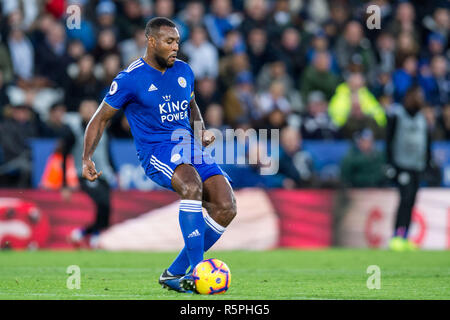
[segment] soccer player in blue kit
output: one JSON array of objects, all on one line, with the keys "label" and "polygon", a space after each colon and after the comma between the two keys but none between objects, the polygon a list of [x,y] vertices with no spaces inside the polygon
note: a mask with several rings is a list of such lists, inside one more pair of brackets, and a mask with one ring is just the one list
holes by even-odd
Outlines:
[{"label": "soccer player in blue kit", "polygon": [[[176,192],[180,196],[179,221],[185,245],[174,261],[160,276],[159,282],[163,287],[181,292],[195,292],[195,286],[192,275],[192,270],[203,258],[204,253],[219,239],[236,214],[236,203],[228,176],[202,149],[214,141],[214,135],[206,129],[194,96],[194,75],[188,64],[176,58],[179,47],[179,33],[174,23],[167,18],[155,17],[148,22],[145,30],[148,41],[146,54],[118,74],[112,83],[110,89],[86,128],[84,140],[82,176],[90,181],[96,180],[102,173],[97,171],[91,158],[107,124],[119,109],[123,109],[129,123],[136,147],[138,158],[148,177],[162,186]],[[174,131],[182,132],[178,139],[171,138]],[[206,208],[208,214],[202,215],[202,206]],[[195,141],[194,136],[199,137],[200,142]],[[193,126],[196,121],[200,126]],[[198,127],[197,133],[193,131]]]}]

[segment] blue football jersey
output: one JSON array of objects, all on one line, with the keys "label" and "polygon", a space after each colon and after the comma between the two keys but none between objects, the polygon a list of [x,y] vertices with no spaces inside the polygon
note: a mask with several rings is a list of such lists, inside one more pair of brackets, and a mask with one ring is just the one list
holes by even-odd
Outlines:
[{"label": "blue football jersey", "polygon": [[163,73],[148,64],[141,58],[134,62],[126,69],[120,72],[113,81],[109,91],[103,100],[112,107],[118,109],[123,109],[130,126],[135,143],[138,156],[152,149],[161,143],[171,141],[172,131],[179,129],[185,129],[193,137],[192,129],[190,125],[190,102],[194,95],[194,75],[189,65],[181,60],[176,60],[173,66]]}]

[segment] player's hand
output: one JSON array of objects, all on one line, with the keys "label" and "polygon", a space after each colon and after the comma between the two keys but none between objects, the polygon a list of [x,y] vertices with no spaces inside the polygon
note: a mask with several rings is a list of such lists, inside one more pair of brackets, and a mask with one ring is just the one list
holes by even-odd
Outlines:
[{"label": "player's hand", "polygon": [[207,130],[203,130],[202,133],[202,144],[205,148],[206,147],[212,143],[214,142],[215,138],[214,134],[211,131]]},{"label": "player's hand", "polygon": [[96,171],[95,167],[95,163],[91,160],[83,160],[82,171],[82,177],[90,181],[94,181],[102,175],[102,171],[98,172]]}]

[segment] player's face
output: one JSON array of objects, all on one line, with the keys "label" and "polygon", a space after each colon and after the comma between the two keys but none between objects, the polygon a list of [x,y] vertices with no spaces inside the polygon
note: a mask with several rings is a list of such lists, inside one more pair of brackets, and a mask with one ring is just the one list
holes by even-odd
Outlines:
[{"label": "player's face", "polygon": [[155,50],[155,58],[157,62],[160,66],[165,68],[169,68],[173,66],[175,62],[179,48],[180,37],[177,29],[172,27],[162,26],[160,29],[158,38],[156,43]]}]

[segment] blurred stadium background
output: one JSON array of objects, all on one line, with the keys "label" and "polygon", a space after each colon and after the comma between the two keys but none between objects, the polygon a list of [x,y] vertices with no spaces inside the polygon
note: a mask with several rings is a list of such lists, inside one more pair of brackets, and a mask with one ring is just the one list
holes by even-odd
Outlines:
[{"label": "blurred stadium background", "polygon": [[[146,41],[143,28],[150,17],[167,16],[177,23],[181,36],[180,59],[189,62],[196,76],[196,98],[208,127],[223,130],[230,128],[280,129],[280,170],[275,176],[258,175],[258,165],[222,165],[233,180],[238,202],[238,216],[214,249],[330,248],[335,246],[385,248],[392,234],[398,194],[385,174],[385,139],[386,116],[414,81],[424,89],[427,104],[424,110],[431,135],[434,165],[425,172],[413,215],[412,238],[422,249],[450,249],[450,148],[449,1],[254,0],[173,1],[169,0],[2,0],[0,6],[0,243],[3,248],[35,248],[72,249],[66,238],[73,229],[85,225],[94,219],[94,205],[86,194],[78,190],[79,183],[73,162],[69,161],[67,180],[74,192],[70,197],[61,195],[61,160],[54,152],[65,125],[90,117],[79,111],[81,105],[99,105],[117,72],[145,53]],[[101,166],[113,187],[111,225],[100,237],[100,247],[109,250],[139,250],[174,251],[183,246],[178,232],[166,233],[177,229],[177,194],[160,189],[146,177],[138,163],[126,118],[119,112],[107,130],[110,169]],[[381,30],[368,30],[366,8],[370,3],[381,7]],[[66,8],[76,4],[81,10],[80,28],[71,29]],[[358,143],[364,129],[372,131],[363,150]],[[361,93],[351,99],[346,93],[350,85]]]}]

